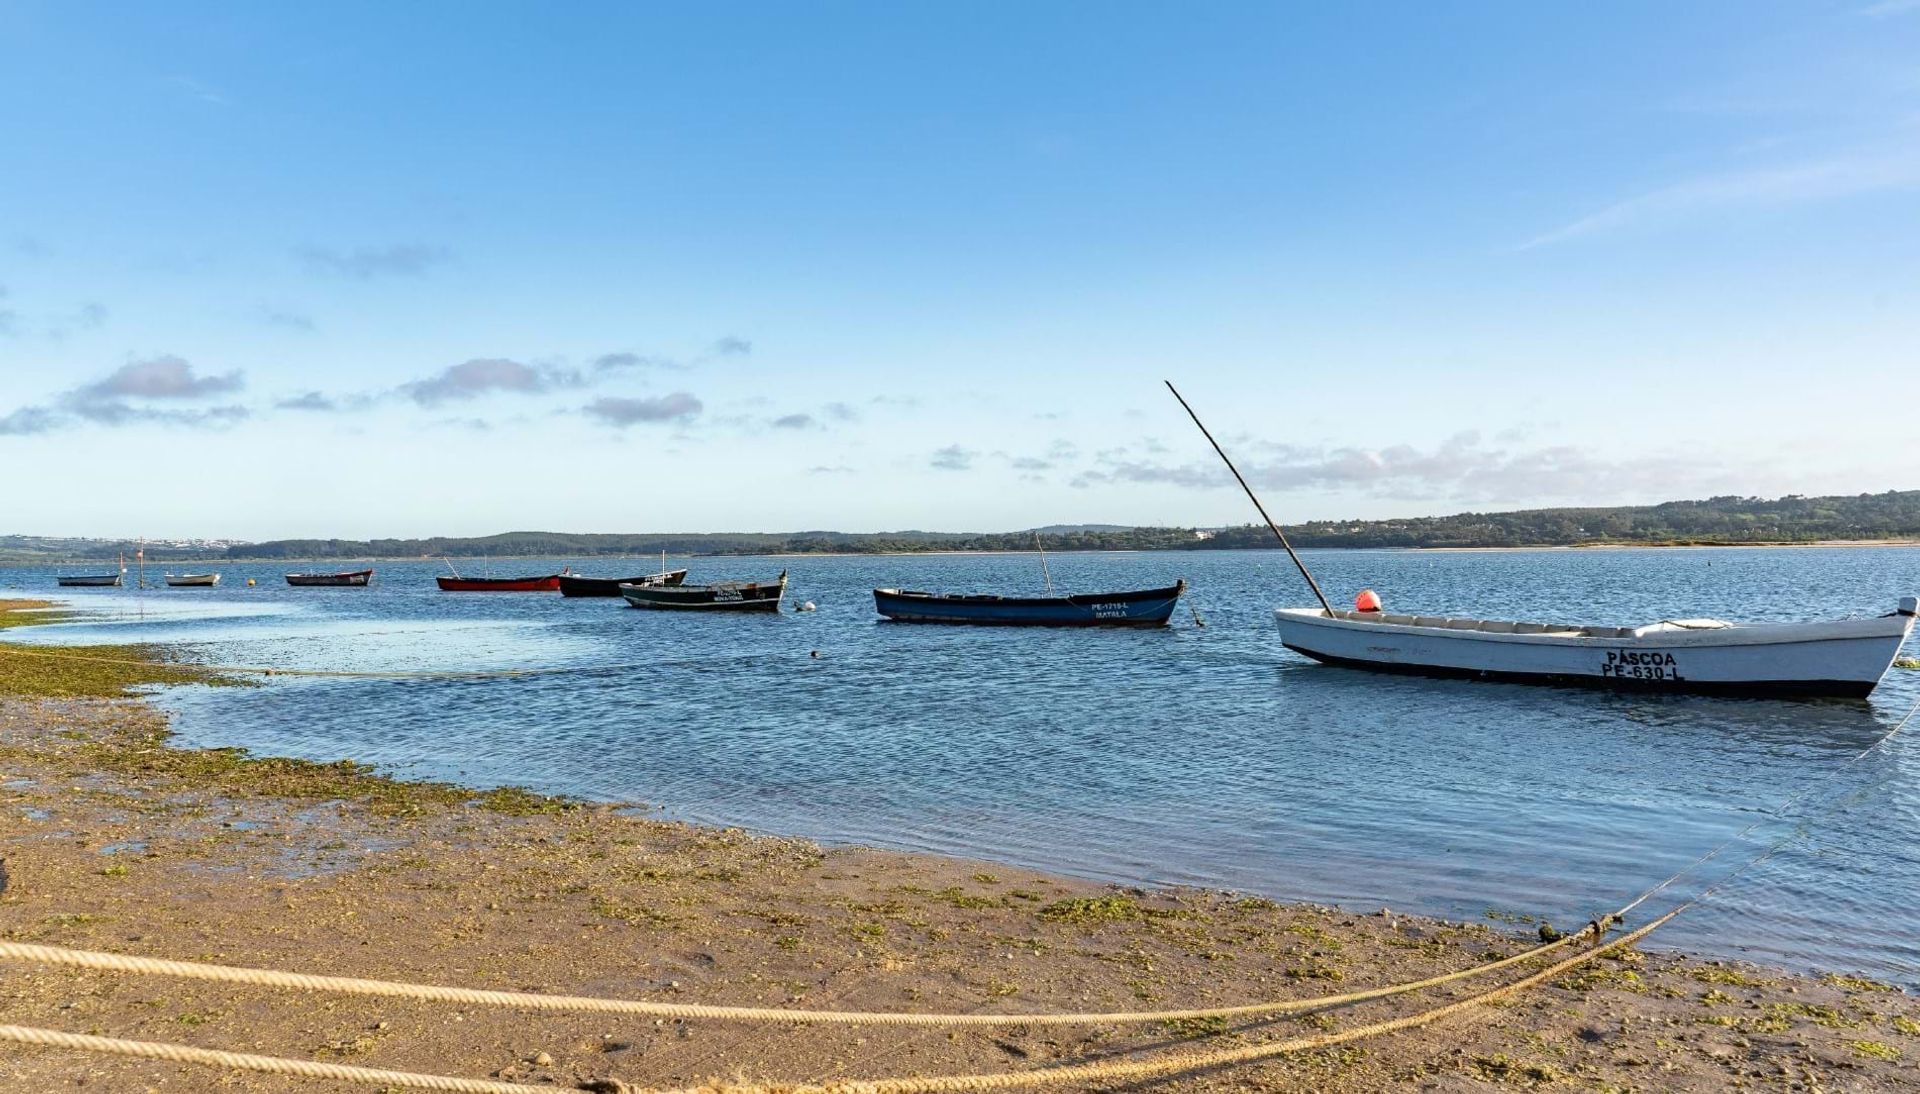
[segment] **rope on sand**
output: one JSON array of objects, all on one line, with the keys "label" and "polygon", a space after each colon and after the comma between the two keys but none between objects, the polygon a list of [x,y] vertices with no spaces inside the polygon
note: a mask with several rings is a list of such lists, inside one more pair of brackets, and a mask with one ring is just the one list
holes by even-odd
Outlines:
[{"label": "rope on sand", "polygon": [[[1143,1079],[1191,1070],[1205,1070],[1321,1048],[1424,1025],[1502,999],[1640,940],[1679,913],[1677,908],[1637,930],[1506,985],[1423,1012],[1327,1034],[1209,1052],[1175,1052],[1145,1058],[1099,1061],[1010,1072],[935,1077],[840,1081],[823,1084],[730,1084],[673,1090],[639,1089],[616,1083],[596,1083],[597,1089],[638,1094],[959,1094],[1067,1083]],[[226,1068],[473,1094],[517,1094],[554,1088],[383,1070],[267,1056],[231,1053],[180,1045],[80,1035],[29,1027],[0,1026],[0,1041],[210,1065]]]},{"label": "rope on sand", "polygon": [[553,1091],[551,1086],[538,1087],[506,1082],[431,1075],[313,1061],[223,1051],[162,1042],[150,1042],[86,1035],[14,1025],[0,1025],[0,1041],[211,1066],[220,1068],[467,1094],[526,1094],[533,1091]]},{"label": "rope on sand", "polygon": [[0,942],[0,959],[123,973],[159,975],[288,989],[403,998],[420,1001],[539,1010],[622,1014],[682,1020],[720,1020],[872,1026],[1004,1027],[1142,1023],[1219,1018],[1246,1018],[1340,1006],[1412,992],[1485,974],[1545,955],[1584,936],[1578,932],[1509,957],[1422,980],[1336,995],[1209,1008],[1128,1012],[980,1014],[942,1014],[848,1011],[817,1011],[679,1003],[468,988],[310,974],[163,959],[13,942]]}]

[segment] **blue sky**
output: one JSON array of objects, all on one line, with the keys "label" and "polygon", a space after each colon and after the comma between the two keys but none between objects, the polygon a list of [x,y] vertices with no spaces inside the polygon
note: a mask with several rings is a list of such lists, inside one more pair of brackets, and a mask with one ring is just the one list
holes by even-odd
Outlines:
[{"label": "blue sky", "polygon": [[1920,486],[1920,0],[1723,4],[899,5],[71,4],[0,2],[0,533],[266,537],[562,530],[1010,529],[1052,522],[1239,523],[1253,516],[1159,382],[1178,382],[1285,520],[1649,501],[1723,493],[1854,492]]}]

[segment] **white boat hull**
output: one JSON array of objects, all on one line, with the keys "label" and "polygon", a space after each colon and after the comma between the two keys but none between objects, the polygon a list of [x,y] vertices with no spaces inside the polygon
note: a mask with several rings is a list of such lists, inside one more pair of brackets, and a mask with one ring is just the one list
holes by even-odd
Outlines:
[{"label": "white boat hull", "polygon": [[[1897,612],[1883,617],[1808,624],[1738,625],[1707,623],[1656,624],[1638,628],[1562,627],[1295,608],[1275,610],[1282,641],[1288,648],[1319,661],[1383,671],[1627,689],[1762,695],[1866,697],[1888,670],[1915,623],[1915,599],[1906,598]],[[1513,633],[1515,628],[1538,628],[1532,633]]]}]

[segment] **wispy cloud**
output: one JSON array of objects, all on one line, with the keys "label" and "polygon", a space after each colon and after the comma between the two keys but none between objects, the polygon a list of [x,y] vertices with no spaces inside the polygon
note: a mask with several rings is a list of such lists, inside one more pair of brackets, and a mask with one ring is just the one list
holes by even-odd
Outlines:
[{"label": "wispy cloud", "polygon": [[929,459],[929,465],[937,470],[962,471],[971,469],[974,459],[979,453],[956,444],[936,450]]},{"label": "wispy cloud", "polygon": [[400,392],[421,406],[432,407],[451,401],[462,401],[493,393],[536,395],[567,387],[579,386],[582,381],[576,373],[550,366],[531,365],[505,358],[473,359],[449,367],[430,379],[411,382],[400,386]]},{"label": "wispy cloud", "polygon": [[224,405],[201,409],[160,408],[119,403],[103,403],[88,406],[75,412],[92,423],[116,427],[147,423],[186,427],[221,427],[233,425],[251,418],[251,409],[241,405]]},{"label": "wispy cloud", "polygon": [[184,359],[171,354],[126,364],[102,379],[64,392],[50,405],[32,405],[18,408],[0,419],[0,433],[19,435],[48,432],[84,422],[111,427],[147,423],[192,427],[220,427],[246,420],[252,413],[244,406],[183,407],[178,405],[239,391],[244,385],[241,372],[202,376]]},{"label": "wispy cloud", "polygon": [[1920,12],[1920,0],[1882,0],[1876,3],[1860,8],[1857,14],[1874,19],[1882,19],[1909,13]]},{"label": "wispy cloud", "polygon": [[314,412],[333,412],[340,409],[340,404],[337,400],[318,391],[310,391],[300,395],[281,399],[274,403],[275,409]]},{"label": "wispy cloud", "polygon": [[601,355],[594,360],[593,367],[596,372],[607,373],[649,367],[676,367],[674,362],[666,358],[638,354],[631,352],[616,352]]},{"label": "wispy cloud", "polygon": [[61,427],[61,418],[44,406],[26,406],[17,409],[0,418],[0,436],[23,436],[48,432]]},{"label": "wispy cloud", "polygon": [[770,423],[775,429],[794,430],[804,430],[816,428],[819,424],[811,414],[803,413],[791,413],[773,419]]},{"label": "wispy cloud", "polygon": [[[1612,459],[1576,446],[1554,446],[1518,451],[1486,446],[1478,433],[1466,431],[1428,450],[1404,444],[1375,448],[1269,445],[1265,455],[1240,463],[1251,484],[1273,490],[1332,489],[1406,500],[1446,499],[1469,503],[1636,497],[1649,492],[1671,491],[1677,484],[1706,490],[1723,486],[1730,479],[1723,464],[1708,458],[1651,454],[1628,459]],[[1069,485],[1086,488],[1118,484],[1162,484],[1194,489],[1231,488],[1234,481],[1221,465],[1205,461],[1172,464],[1107,452],[1097,460],[1099,466],[1077,474]]]},{"label": "wispy cloud", "polygon": [[345,250],[314,246],[301,247],[296,253],[310,269],[318,272],[364,280],[385,276],[420,276],[434,267],[452,261],[452,252],[443,246],[415,243],[380,246],[366,246]]},{"label": "wispy cloud", "polygon": [[5,303],[9,294],[6,286],[0,286],[0,336],[25,335],[29,326],[44,326],[44,334],[51,339],[63,340],[76,330],[84,331],[98,329],[106,324],[109,314],[107,308],[96,302],[87,302],[70,312],[51,314],[42,313],[39,317],[30,319]]},{"label": "wispy cloud", "polygon": [[186,359],[173,355],[163,355],[122,366],[100,381],[77,388],[67,396],[68,400],[82,403],[129,397],[148,399],[195,399],[238,391],[243,387],[242,375],[238,370],[220,375],[200,376]]},{"label": "wispy cloud", "polygon": [[676,392],[656,398],[601,397],[581,409],[583,413],[607,425],[619,428],[640,424],[655,424],[687,421],[699,415],[703,409],[703,403],[688,392]]},{"label": "wispy cloud", "polygon": [[312,334],[317,328],[315,321],[307,314],[290,310],[271,308],[262,308],[260,315],[261,322],[270,326]]},{"label": "wispy cloud", "polygon": [[199,101],[214,105],[224,106],[231,105],[230,99],[219,90],[196,78],[184,75],[174,75],[166,78],[166,83]]},{"label": "wispy cloud", "polygon": [[598,373],[613,373],[641,369],[689,369],[725,358],[746,356],[752,353],[753,345],[749,340],[731,336],[719,338],[706,349],[689,358],[624,351],[606,353],[592,360],[592,369]]},{"label": "wispy cloud", "polygon": [[1898,152],[1842,156],[1765,169],[1712,175],[1657,189],[1613,204],[1525,241],[1519,251],[1553,245],[1647,221],[1670,220],[1714,211],[1762,208],[1839,199],[1874,192],[1920,188],[1920,151],[1904,147]]}]

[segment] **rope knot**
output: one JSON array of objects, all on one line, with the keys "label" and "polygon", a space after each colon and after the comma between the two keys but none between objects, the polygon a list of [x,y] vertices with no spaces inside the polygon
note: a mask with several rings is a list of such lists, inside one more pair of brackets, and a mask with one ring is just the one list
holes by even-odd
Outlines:
[{"label": "rope knot", "polygon": [[1607,933],[1612,927],[1622,924],[1624,920],[1622,916],[1616,913],[1608,913],[1597,916],[1591,920],[1587,926],[1586,931],[1591,932],[1593,943],[1597,944],[1604,940]]}]

